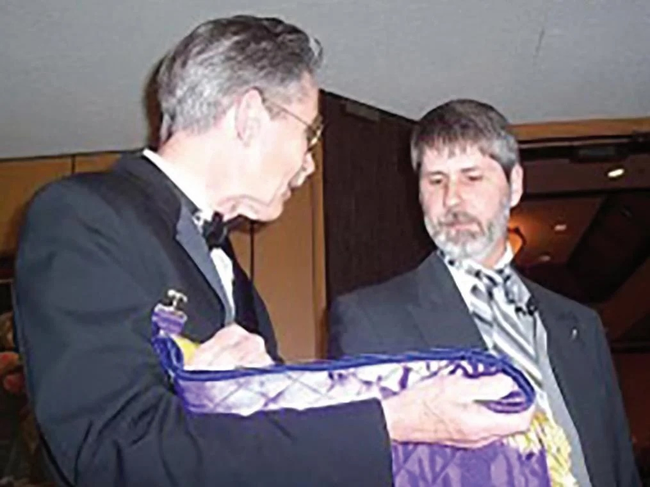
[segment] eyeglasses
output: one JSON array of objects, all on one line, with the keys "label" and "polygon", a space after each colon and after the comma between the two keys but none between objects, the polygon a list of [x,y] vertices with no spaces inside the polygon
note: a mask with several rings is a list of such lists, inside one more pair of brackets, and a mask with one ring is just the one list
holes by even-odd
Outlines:
[{"label": "eyeglasses", "polygon": [[306,127],[305,134],[307,145],[307,152],[311,153],[315,149],[319,142],[323,132],[324,124],[322,117],[319,113],[315,120],[311,123],[306,122],[305,120],[283,106],[270,100],[263,98],[264,103],[288,115],[302,124]]}]

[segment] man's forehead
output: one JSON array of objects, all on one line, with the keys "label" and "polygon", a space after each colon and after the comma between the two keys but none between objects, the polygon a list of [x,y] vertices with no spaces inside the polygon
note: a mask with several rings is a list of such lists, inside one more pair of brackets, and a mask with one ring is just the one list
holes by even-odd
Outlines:
[{"label": "man's forehead", "polygon": [[457,148],[449,149],[445,148],[441,149],[433,148],[426,149],[422,161],[422,167],[425,171],[442,170],[452,171],[473,168],[490,168],[499,167],[498,163],[493,159],[481,153],[478,148],[471,147],[465,148]]}]

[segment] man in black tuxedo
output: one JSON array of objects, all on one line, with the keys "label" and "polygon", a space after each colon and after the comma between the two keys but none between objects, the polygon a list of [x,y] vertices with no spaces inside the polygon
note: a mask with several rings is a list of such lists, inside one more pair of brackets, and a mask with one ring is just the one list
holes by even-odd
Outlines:
[{"label": "man in black tuxedo", "polygon": [[538,407],[552,416],[563,429],[571,446],[572,473],[580,486],[606,487],[639,485],[623,406],[603,329],[596,313],[519,276],[512,268],[513,253],[508,244],[507,225],[511,208],[518,204],[523,192],[523,173],[516,141],[505,118],[490,105],[471,100],[454,100],[432,110],[419,121],[412,136],[411,146],[413,166],[419,176],[420,199],[426,228],[438,248],[414,270],[382,284],[353,292],[336,300],[330,309],[330,357],[363,353],[395,353],[439,347],[478,347],[507,355],[528,376],[537,391]]},{"label": "man in black tuxedo", "polygon": [[[188,366],[200,370],[269,365],[279,359],[272,327],[262,300],[237,263],[227,238],[228,223],[243,215],[252,220],[271,221],[280,215],[284,202],[314,169],[311,152],[321,135],[317,87],[314,76],[321,57],[319,44],[298,28],[278,20],[239,16],[207,22],[190,33],[163,60],[157,78],[162,120],[160,149],[123,157],[109,173],[77,175],[48,186],[35,197],[26,216],[17,257],[15,307],[19,346],[24,357],[28,388],[52,467],[60,485],[119,486],[326,486],[391,485],[390,440],[451,441],[474,447],[498,436],[527,428],[532,412],[522,413],[506,424],[484,408],[460,403],[474,394],[470,379],[455,378],[440,389],[435,381],[384,401],[367,401],[301,412],[262,413],[247,417],[189,414],[173,391],[151,345],[151,310],[171,289],[187,295],[185,337],[201,344]],[[511,386],[502,376],[482,384],[499,398]]]}]

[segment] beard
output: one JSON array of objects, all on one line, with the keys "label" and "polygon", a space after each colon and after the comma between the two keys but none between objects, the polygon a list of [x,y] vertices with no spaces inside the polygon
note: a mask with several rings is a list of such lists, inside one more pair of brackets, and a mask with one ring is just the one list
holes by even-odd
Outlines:
[{"label": "beard", "polygon": [[434,222],[425,215],[424,220],[425,226],[430,236],[438,248],[444,252],[450,258],[458,260],[470,259],[476,261],[481,261],[489,255],[498,241],[507,236],[507,226],[510,215],[510,197],[508,195],[501,200],[497,211],[491,219],[485,222],[468,212],[454,209],[449,210]]}]

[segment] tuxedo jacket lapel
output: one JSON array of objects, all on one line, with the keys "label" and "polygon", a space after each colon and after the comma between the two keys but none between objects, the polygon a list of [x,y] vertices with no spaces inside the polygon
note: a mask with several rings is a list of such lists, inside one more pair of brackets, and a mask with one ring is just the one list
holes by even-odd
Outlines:
[{"label": "tuxedo jacket lapel", "polygon": [[162,218],[169,233],[173,234],[179,245],[191,259],[217,296],[223,308],[224,318],[224,323],[229,323],[234,319],[233,311],[227,299],[225,290],[209,254],[208,248],[192,218],[190,211],[182,202],[183,197],[180,191],[168,177],[146,158],[141,157],[127,158],[119,161],[115,167],[115,171],[124,175],[136,183],[142,192],[147,195],[147,201],[153,205],[156,210],[156,215]]},{"label": "tuxedo jacket lapel", "polygon": [[180,213],[176,226],[176,239],[188,254],[219,297],[224,307],[225,317],[225,323],[231,323],[234,319],[233,310],[229,303],[226,292],[212,260],[206,242],[200,234],[196,225],[193,220],[189,211],[185,206],[181,205]]}]

